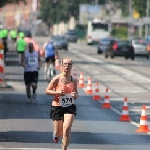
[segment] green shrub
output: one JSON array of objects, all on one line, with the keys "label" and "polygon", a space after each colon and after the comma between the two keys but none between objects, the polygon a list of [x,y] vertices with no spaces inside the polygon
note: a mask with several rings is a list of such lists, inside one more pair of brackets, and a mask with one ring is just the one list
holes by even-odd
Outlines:
[{"label": "green shrub", "polygon": [[119,28],[114,28],[111,33],[112,36],[119,38],[123,40],[127,40],[128,30],[126,27],[121,27]]}]

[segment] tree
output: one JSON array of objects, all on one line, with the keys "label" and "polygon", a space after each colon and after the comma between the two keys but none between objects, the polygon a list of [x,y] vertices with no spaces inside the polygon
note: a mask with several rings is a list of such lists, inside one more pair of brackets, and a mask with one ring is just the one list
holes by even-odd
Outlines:
[{"label": "tree", "polygon": [[140,15],[140,17],[145,17],[146,15],[146,1],[148,0],[134,0],[133,3],[133,7]]},{"label": "tree", "polygon": [[55,23],[61,22],[62,21],[66,22],[71,18],[69,17],[74,16],[78,21],[79,15],[79,5],[82,4],[89,4],[93,2],[93,0],[41,0],[40,3],[41,1],[40,14],[41,19],[49,25],[49,26]]},{"label": "tree", "polygon": [[[139,13],[140,17],[145,17],[146,15],[146,1],[148,0],[132,0],[132,6],[133,10],[134,10]],[[122,10],[124,16],[128,16],[129,14],[129,0],[121,0],[123,1],[119,0],[110,0],[114,2],[114,3],[118,3],[119,4],[118,7],[120,7]]]},{"label": "tree", "polygon": [[[41,19],[49,25],[49,26],[53,24],[58,23],[62,21],[67,22],[70,18],[72,15],[77,21],[79,18],[79,8],[80,4],[95,4],[95,0],[40,0],[41,3],[40,8],[40,15]],[[98,0],[98,4],[112,3],[110,4],[112,5],[111,9],[114,13],[117,9],[121,8],[124,16],[126,17],[129,16],[129,0]],[[138,12],[139,12],[141,17],[146,15],[145,14],[146,4],[146,0],[132,0],[133,2],[133,8]],[[109,9],[108,12],[110,11]]]},{"label": "tree", "polygon": [[0,0],[0,8],[4,6],[9,3],[19,3],[19,1],[24,1],[22,2],[26,3],[26,0]]}]

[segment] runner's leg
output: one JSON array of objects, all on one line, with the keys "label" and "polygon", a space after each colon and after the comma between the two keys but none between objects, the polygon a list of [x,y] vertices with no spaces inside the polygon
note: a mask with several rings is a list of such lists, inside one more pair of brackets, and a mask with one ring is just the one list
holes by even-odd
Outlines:
[{"label": "runner's leg", "polygon": [[37,83],[33,83],[32,81],[32,85],[33,95],[33,99],[36,99],[36,95]]},{"label": "runner's leg", "polygon": [[30,84],[28,84],[27,83],[26,88],[27,97],[30,98],[31,96]]},{"label": "runner's leg", "polygon": [[32,72],[32,80],[31,80],[32,82],[31,86],[32,84],[32,89],[33,93],[32,91],[33,95],[33,99],[36,99],[36,92],[38,80],[38,71],[34,71],[36,72]]},{"label": "runner's leg", "polygon": [[26,85],[26,89],[27,97],[28,98],[27,102],[30,103],[32,102],[31,97],[31,92],[30,85],[31,87],[30,83]]},{"label": "runner's leg", "polygon": [[69,145],[70,139],[71,138],[70,135],[72,124],[73,120],[74,122],[75,115],[73,114],[64,114],[63,130],[63,138],[62,143],[63,141],[62,146],[62,150],[67,150],[67,146]]},{"label": "runner's leg", "polygon": [[53,74],[56,75],[55,64],[55,62],[52,62],[53,68]]},{"label": "runner's leg", "polygon": [[45,62],[45,70],[44,68],[45,80],[47,78],[47,74],[49,63],[47,62]]},{"label": "runner's leg", "polygon": [[45,79],[47,79],[47,74],[49,63],[49,62],[48,58],[45,58],[45,68],[44,69]]}]

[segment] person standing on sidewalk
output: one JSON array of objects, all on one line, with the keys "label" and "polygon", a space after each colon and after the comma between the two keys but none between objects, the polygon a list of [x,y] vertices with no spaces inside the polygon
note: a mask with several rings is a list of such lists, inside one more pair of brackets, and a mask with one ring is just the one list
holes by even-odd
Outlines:
[{"label": "person standing on sidewalk", "polygon": [[[24,80],[26,87],[27,99],[28,97],[27,101],[28,103],[32,103],[32,98],[36,100],[36,92],[38,80],[38,71],[40,70],[41,62],[40,58],[39,51],[34,50],[33,43],[29,43],[28,46],[28,50],[25,51],[21,56],[21,64],[24,68]],[[32,97],[31,96],[31,87],[32,89]]]},{"label": "person standing on sidewalk", "polygon": [[73,77],[69,74],[71,74],[72,64],[72,60],[68,58],[64,58],[61,62],[61,73],[55,76],[51,81],[46,89],[46,94],[54,96],[54,99],[53,99],[51,108],[50,113],[50,117],[53,121],[54,130],[53,135],[53,140],[56,144],[58,142],[60,137],[62,137],[62,150],[67,150],[70,140],[71,136],[70,138],[72,124],[75,118],[76,114],[76,108],[75,101],[78,97],[77,86],[77,80],[73,79]]},{"label": "person standing on sidewalk", "polygon": [[25,41],[23,36],[19,36],[16,44],[16,50],[19,56],[19,65],[21,62],[21,56],[24,52],[26,49],[26,47],[27,43]]}]

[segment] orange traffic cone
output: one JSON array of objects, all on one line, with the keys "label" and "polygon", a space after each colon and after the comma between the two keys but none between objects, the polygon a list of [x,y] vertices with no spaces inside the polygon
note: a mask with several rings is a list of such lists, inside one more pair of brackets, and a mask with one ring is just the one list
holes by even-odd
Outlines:
[{"label": "orange traffic cone", "polygon": [[80,88],[84,88],[84,76],[83,78],[84,73],[82,72],[81,71],[80,76],[78,86]]},{"label": "orange traffic cone", "polygon": [[111,104],[110,104],[108,92],[108,88],[106,88],[106,92],[104,102],[101,107],[104,108],[111,108]]},{"label": "orange traffic cone", "polygon": [[77,73],[76,68],[74,68],[73,72],[72,76],[73,74],[74,79],[77,79],[77,75],[76,71]]},{"label": "orange traffic cone", "polygon": [[148,130],[148,125],[147,121],[148,119],[146,111],[146,107],[144,104],[142,107],[142,111],[140,119],[140,125],[139,129],[136,130],[136,132],[150,132],[149,128]]},{"label": "orange traffic cone", "polygon": [[100,83],[96,82],[96,86],[95,91],[93,98],[93,100],[100,100],[101,98],[100,99],[99,88],[99,84]]},{"label": "orange traffic cone", "polygon": [[128,106],[127,99],[125,96],[124,100],[124,104],[122,108],[122,114],[119,120],[122,121],[130,121],[131,120],[129,116]]},{"label": "orange traffic cone", "polygon": [[56,59],[55,63],[55,67],[56,69],[60,69],[59,59]]},{"label": "orange traffic cone", "polygon": [[86,94],[93,94],[92,87],[92,79],[93,78],[89,77],[86,91]]}]

